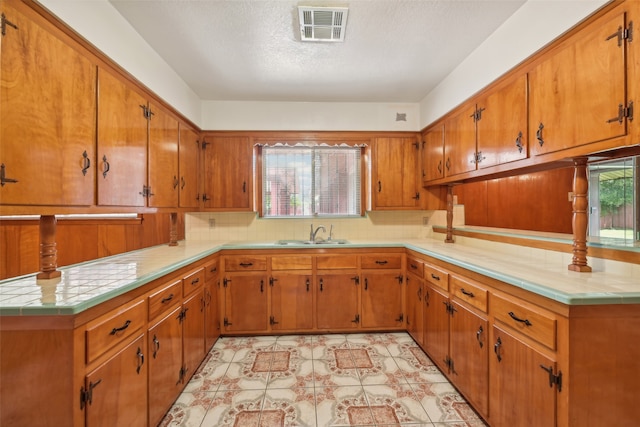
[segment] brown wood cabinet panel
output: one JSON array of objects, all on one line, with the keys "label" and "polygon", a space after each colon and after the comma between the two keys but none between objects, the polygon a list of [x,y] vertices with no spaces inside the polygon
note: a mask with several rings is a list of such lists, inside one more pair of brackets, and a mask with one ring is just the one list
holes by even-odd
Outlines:
[{"label": "brown wood cabinet panel", "polygon": [[224,257],[224,266],[225,272],[229,271],[233,272],[238,271],[266,271],[267,267],[267,256],[230,256],[228,257]]},{"label": "brown wood cabinet panel", "polygon": [[478,284],[454,275],[450,275],[450,280],[451,296],[456,298],[486,313],[488,308],[488,290]]},{"label": "brown wood cabinet panel", "polygon": [[327,269],[348,269],[357,268],[357,255],[346,254],[348,255],[318,255],[316,258],[316,265],[318,270]]},{"label": "brown wood cabinet panel", "polygon": [[313,295],[312,274],[305,274],[276,273],[271,279],[271,317],[270,322],[272,331],[289,331],[308,330],[313,328]]},{"label": "brown wood cabinet panel", "polygon": [[148,297],[148,312],[149,320],[152,321],[157,317],[181,302],[182,290],[182,280],[177,280],[160,289]]},{"label": "brown wood cabinet panel", "polygon": [[404,317],[402,299],[403,295],[402,290],[402,275],[400,271],[397,272],[370,272],[363,274],[361,296],[362,303],[361,324],[363,328],[396,328],[404,326]]},{"label": "brown wood cabinet panel", "polygon": [[183,328],[183,366],[186,377],[183,380],[184,385],[195,372],[205,356],[205,308],[204,293],[202,287],[200,290],[184,301],[183,306],[182,326]]},{"label": "brown wood cabinet panel", "polygon": [[424,182],[429,182],[434,180],[443,178],[445,166],[444,161],[444,124],[438,124],[423,133],[422,152],[422,178]]},{"label": "brown wood cabinet panel", "polygon": [[420,207],[420,187],[418,183],[419,175],[420,145],[415,137],[408,138],[378,138],[374,141],[373,168],[374,176],[372,180],[373,205],[371,209],[414,209]]},{"label": "brown wood cabinet panel", "polygon": [[179,140],[179,171],[180,175],[179,190],[179,206],[183,208],[198,208],[200,204],[200,193],[201,193],[199,180],[200,162],[200,145],[198,133],[180,123]]},{"label": "brown wood cabinet panel", "polygon": [[449,355],[449,322],[450,316],[448,310],[448,296],[440,289],[425,283],[423,299],[424,301],[424,348],[436,365],[446,372],[448,368],[446,361]]},{"label": "brown wood cabinet panel", "polygon": [[224,331],[229,333],[242,332],[264,332],[268,329],[267,282],[266,277],[262,275],[250,274],[241,274],[239,273],[230,275],[224,279],[224,293],[225,297],[224,312]]},{"label": "brown wood cabinet panel", "polygon": [[417,275],[408,271],[406,279],[407,283],[406,296],[406,306],[407,312],[406,319],[407,331],[420,346],[424,348],[424,318],[423,320],[424,304],[423,300],[424,292],[424,283],[421,275]]},{"label": "brown wood cabinet panel", "polygon": [[555,315],[532,305],[523,303],[519,303],[511,298],[504,297],[500,295],[492,294],[490,305],[490,310],[496,320],[501,322],[520,333],[537,341],[551,349],[556,349],[556,343],[557,321]]},{"label": "brown wood cabinet panel", "polygon": [[424,277],[426,282],[431,284],[445,291],[449,291],[449,273],[442,269],[430,264],[424,264]]},{"label": "brown wood cabinet panel", "polygon": [[111,426],[147,426],[147,362],[143,359],[146,348],[144,335],[140,335],[137,339],[121,350],[109,360],[86,376],[85,390],[92,390],[91,404],[87,403],[85,407],[86,415],[86,427]]},{"label": "brown wood cabinet panel", "polygon": [[5,177],[18,181],[5,183],[0,188],[0,204],[5,205],[93,205],[95,196],[96,73],[96,64],[34,20],[3,1],[3,15],[18,28],[7,26],[2,38],[0,86],[0,159]]},{"label": "brown wood cabinet panel", "polygon": [[355,274],[343,273],[333,274],[329,274],[325,272],[318,272],[316,287],[317,291],[316,311],[317,319],[317,328],[320,330],[345,330],[358,328],[359,324],[360,315],[358,307],[358,283],[359,277]]},{"label": "brown wood cabinet panel", "polygon": [[310,270],[312,267],[312,256],[306,256],[294,255],[292,256],[275,256],[271,258],[271,266],[272,270]]},{"label": "brown wood cabinet panel", "polygon": [[397,255],[387,254],[373,254],[369,255],[361,255],[361,269],[400,269],[402,266],[402,255],[398,254]]},{"label": "brown wood cabinet panel", "polygon": [[[235,210],[248,211],[252,209],[253,189],[253,148],[249,137],[241,136],[237,137],[205,136],[202,146],[204,159],[204,207],[213,210]],[[234,167],[226,167],[232,164]]]},{"label": "brown wood cabinet panel", "polygon": [[205,271],[203,267],[197,270],[190,273],[183,278],[183,296],[186,297],[192,293],[199,290],[204,286],[205,280]]},{"label": "brown wood cabinet panel", "polygon": [[207,280],[204,291],[205,303],[205,352],[209,351],[219,337],[221,332],[219,296],[220,282],[219,278],[217,277]]},{"label": "brown wood cabinet panel", "polygon": [[[149,103],[150,116],[149,121],[148,161],[149,169],[148,185],[150,189],[148,200],[148,207],[177,207],[179,203],[179,187],[180,181],[179,177],[178,148],[178,121],[172,116],[156,105]],[[193,163],[192,168],[197,168],[197,164]]]},{"label": "brown wood cabinet panel", "polygon": [[147,153],[148,121],[143,113],[147,103],[147,99],[113,75],[101,67],[98,71],[99,90],[98,103],[98,160],[99,164],[98,175],[98,204],[108,206],[146,206],[146,198],[142,193],[147,184]]},{"label": "brown wood cabinet panel", "polygon": [[445,135],[444,139],[445,143],[445,176],[448,177],[476,170],[475,156],[476,154],[476,126],[474,118],[476,107],[474,102],[445,120]]}]

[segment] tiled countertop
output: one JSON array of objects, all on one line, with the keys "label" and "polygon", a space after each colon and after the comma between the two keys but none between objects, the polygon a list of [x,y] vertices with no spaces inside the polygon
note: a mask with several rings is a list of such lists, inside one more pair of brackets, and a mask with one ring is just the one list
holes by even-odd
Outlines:
[{"label": "tiled countertop", "polygon": [[[129,291],[224,249],[310,249],[309,245],[277,245],[272,242],[225,242],[181,241],[177,247],[163,245],[62,268],[62,278],[38,282],[34,274],[7,280],[0,282],[0,315],[32,315],[75,314]],[[629,274],[617,274],[606,272],[579,273],[568,271],[566,265],[546,259],[524,260],[519,256],[455,244],[446,244],[440,240],[427,239],[396,241],[352,241],[348,244],[328,246],[333,248],[392,247],[404,247],[530,291],[569,305],[608,304],[640,304],[640,277],[637,266],[629,269]]]}]

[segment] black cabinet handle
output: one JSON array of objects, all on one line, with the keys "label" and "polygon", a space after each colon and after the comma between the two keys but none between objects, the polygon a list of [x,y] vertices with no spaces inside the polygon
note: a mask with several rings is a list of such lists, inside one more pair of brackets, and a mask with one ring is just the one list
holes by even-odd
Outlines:
[{"label": "black cabinet handle", "polygon": [[142,367],[144,363],[144,355],[139,347],[137,350],[138,363],[136,371],[139,374]]},{"label": "black cabinet handle", "polygon": [[542,132],[544,128],[544,127],[543,123],[540,123],[537,131],[536,132],[536,140],[537,138],[539,145],[542,147],[544,145],[544,141]]},{"label": "black cabinet handle", "polygon": [[467,291],[463,288],[460,289],[460,290],[463,294],[472,298],[474,297],[474,296],[473,292]]},{"label": "black cabinet handle", "polygon": [[86,175],[87,171],[90,167],[91,163],[87,153],[86,150],[85,150],[82,155],[83,157],[83,163],[82,174],[85,175]]},{"label": "black cabinet handle", "polygon": [[366,277],[364,280],[365,285],[364,288],[365,291],[368,290],[368,280]]},{"label": "black cabinet handle", "polygon": [[254,264],[250,262],[246,263],[243,262],[239,263],[240,266],[244,268],[245,268],[249,267],[253,265]]},{"label": "black cabinet handle", "polygon": [[118,328],[113,328],[111,332],[110,331],[110,335],[115,335],[119,332],[123,331],[128,328],[131,322],[130,320],[126,320],[126,321],[123,326],[122,326]]},{"label": "black cabinet handle", "polygon": [[438,276],[433,273],[431,273],[431,277],[432,279],[440,281],[440,277]]},{"label": "black cabinet handle", "polygon": [[379,265],[385,265],[389,262],[385,260],[376,260],[375,263]]},{"label": "black cabinet handle", "polygon": [[501,354],[500,349],[502,345],[502,342],[500,337],[499,336],[494,346],[494,352],[496,355],[498,362],[501,362],[502,358]]},{"label": "black cabinet handle", "polygon": [[320,288],[321,293],[323,290],[323,280],[321,277],[319,282]]},{"label": "black cabinet handle", "polygon": [[195,285],[199,283],[199,278],[196,278],[191,281],[191,285]]},{"label": "black cabinet handle", "polygon": [[161,301],[162,304],[164,304],[170,301],[174,298],[174,294],[173,293],[171,294],[167,297],[163,298]]},{"label": "black cabinet handle", "polygon": [[103,172],[103,178],[105,178],[105,180],[110,169],[110,163],[109,163],[106,155],[103,155],[103,163],[104,167]]},{"label": "black cabinet handle", "polygon": [[518,322],[523,323],[527,326],[532,326],[532,323],[527,319],[522,319],[516,316],[513,312],[508,312],[509,316],[514,320]]},{"label": "black cabinet handle", "polygon": [[481,325],[476,333],[476,337],[480,347],[481,349],[483,346],[483,342],[481,338],[482,335],[484,331],[482,325]]},{"label": "black cabinet handle", "polygon": [[174,190],[178,187],[179,183],[178,177],[175,175],[174,174],[173,183],[173,188]]},{"label": "black cabinet handle", "polygon": [[154,348],[152,356],[155,359],[160,348],[160,345],[159,340],[158,340],[156,335],[154,335],[153,340]]}]

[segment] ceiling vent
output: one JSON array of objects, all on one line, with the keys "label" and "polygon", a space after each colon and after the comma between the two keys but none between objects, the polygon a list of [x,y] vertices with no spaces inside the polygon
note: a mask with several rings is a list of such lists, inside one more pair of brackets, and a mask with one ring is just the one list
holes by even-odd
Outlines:
[{"label": "ceiling vent", "polygon": [[348,8],[344,7],[322,7],[298,6],[301,37],[301,41],[339,42],[343,42],[344,38],[348,12]]}]

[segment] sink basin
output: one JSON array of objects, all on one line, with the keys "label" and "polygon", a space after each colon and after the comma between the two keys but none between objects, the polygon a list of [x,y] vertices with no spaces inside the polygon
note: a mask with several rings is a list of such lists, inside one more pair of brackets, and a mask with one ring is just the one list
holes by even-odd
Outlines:
[{"label": "sink basin", "polygon": [[332,239],[334,240],[325,241],[295,240],[279,240],[275,243],[278,245],[311,245],[315,246],[324,245],[342,245],[350,243],[346,240],[342,239]]}]

